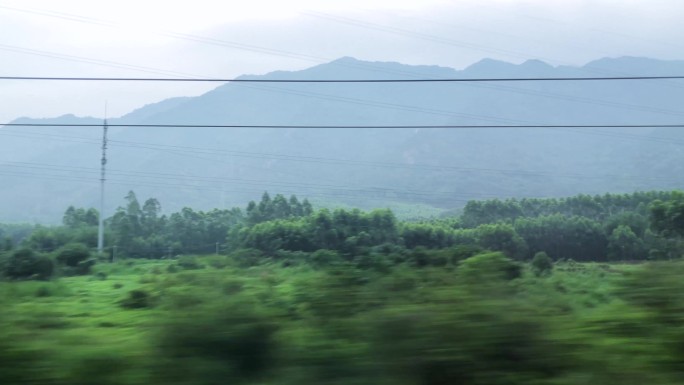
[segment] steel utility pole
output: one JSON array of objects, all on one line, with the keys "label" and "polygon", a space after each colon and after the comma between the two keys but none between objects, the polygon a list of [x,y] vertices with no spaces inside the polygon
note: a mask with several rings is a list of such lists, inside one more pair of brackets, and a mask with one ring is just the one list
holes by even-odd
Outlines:
[{"label": "steel utility pole", "polygon": [[107,161],[106,157],[107,141],[107,133],[108,127],[107,123],[106,112],[103,127],[102,155],[101,162],[101,176],[100,180],[101,184],[100,193],[100,210],[99,215],[98,238],[98,252],[99,256],[103,256],[104,240],[104,204],[105,176],[105,168]]}]

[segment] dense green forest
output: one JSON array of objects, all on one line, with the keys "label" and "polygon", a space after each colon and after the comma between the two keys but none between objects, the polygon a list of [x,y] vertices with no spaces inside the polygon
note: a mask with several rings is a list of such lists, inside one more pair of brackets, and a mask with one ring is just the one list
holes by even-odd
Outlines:
[{"label": "dense green forest", "polygon": [[371,211],[314,209],[306,199],[266,194],[243,209],[196,211],[189,208],[164,216],[159,202],[151,197],[141,204],[132,191],[107,223],[106,254],[95,255],[98,214],[94,209],[68,207],[61,226],[0,225],[0,306],[0,384],[422,384],[681,384],[684,380],[684,288],[681,238],[684,234],[684,193],[677,191],[574,197],[563,199],[512,199],[468,202],[459,216],[419,221],[399,221],[389,209]]},{"label": "dense green forest", "polygon": [[[459,216],[419,221],[399,221],[390,210],[382,209],[365,212],[356,209],[314,210],[308,200],[264,193],[260,201],[252,201],[243,209],[196,211],[190,208],[163,216],[160,203],[152,197],[141,204],[132,191],[114,215],[106,220],[106,242],[109,256],[136,258],[160,258],[186,254],[233,253],[252,255],[255,263],[267,260],[309,261],[313,253],[327,253],[342,261],[364,260],[446,264],[447,255],[459,255],[457,250],[500,251],[517,261],[530,260],[537,252],[546,252],[554,261],[565,260],[604,262],[671,259],[679,256],[678,217],[669,206],[684,200],[681,192],[648,192],[629,194],[583,195],[561,199],[521,199],[469,201]],[[79,243],[91,248],[96,247],[98,212],[93,209],[69,207],[64,214],[62,226],[42,227],[11,225],[0,226],[0,232],[7,249],[16,244],[40,253],[52,253],[67,245]]]}]

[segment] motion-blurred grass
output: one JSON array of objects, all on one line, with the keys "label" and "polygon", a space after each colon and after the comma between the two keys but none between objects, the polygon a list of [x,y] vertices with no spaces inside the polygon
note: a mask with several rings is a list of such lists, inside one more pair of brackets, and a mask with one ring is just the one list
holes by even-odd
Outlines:
[{"label": "motion-blurred grass", "polygon": [[681,264],[674,262],[651,265],[556,263],[551,274],[537,277],[527,265],[515,276],[494,257],[484,263],[463,262],[442,267],[417,268],[401,265],[385,270],[364,270],[343,264],[318,269],[306,264],[284,266],[276,262],[246,268],[228,256],[212,256],[170,260],[129,260],[97,265],[92,275],[61,278],[46,282],[0,282],[0,384],[213,384],[236,383],[273,384],[638,384],[679,384],[684,378],[684,285]]}]

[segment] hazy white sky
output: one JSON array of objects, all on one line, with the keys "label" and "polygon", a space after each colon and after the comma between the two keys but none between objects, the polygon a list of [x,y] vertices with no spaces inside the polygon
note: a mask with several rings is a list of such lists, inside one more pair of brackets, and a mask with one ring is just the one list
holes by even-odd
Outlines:
[{"label": "hazy white sky", "polygon": [[[540,59],[555,65],[563,64],[580,65],[601,57],[642,56],[664,59],[684,59],[684,29],[680,26],[684,13],[684,0],[291,0],[192,1],[118,0],[114,2],[75,0],[0,0],[0,76],[190,76],[235,77],[245,73],[259,74],[276,70],[297,70],[345,56],[367,60],[394,61],[410,64],[434,64],[461,69],[483,58],[494,58],[518,63],[528,59]],[[108,100],[110,116],[119,116],[145,104],[175,96],[196,95],[216,86],[184,84],[42,83],[23,81],[0,82],[0,124],[21,116],[50,117],[67,113],[102,116],[104,101]]]}]

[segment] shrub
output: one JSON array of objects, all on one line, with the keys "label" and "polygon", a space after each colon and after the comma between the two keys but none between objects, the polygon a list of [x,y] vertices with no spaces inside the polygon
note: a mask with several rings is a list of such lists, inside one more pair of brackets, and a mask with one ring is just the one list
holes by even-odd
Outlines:
[{"label": "shrub", "polygon": [[103,272],[97,272],[94,276],[95,279],[104,281],[105,280],[107,279],[107,274]]},{"label": "shrub", "polygon": [[388,376],[387,383],[417,384],[428,385],[459,384],[489,385],[573,383],[558,381],[572,371],[572,361],[568,359],[571,349],[570,345],[555,338],[550,321],[523,305],[510,301],[484,300],[480,298],[473,298],[457,307],[450,305],[421,305],[409,307],[388,308],[369,321],[374,331],[370,340],[373,361],[380,365],[383,375]]},{"label": "shrub", "polygon": [[449,248],[448,250],[451,256],[451,262],[454,264],[478,254],[482,253],[484,250],[480,247],[476,245],[471,245],[463,244],[465,245],[460,245]]},{"label": "shrub", "polygon": [[459,266],[460,275],[469,280],[480,282],[511,280],[521,277],[521,266],[509,258],[501,252],[490,252],[488,253],[479,254],[462,261]]},{"label": "shrub", "polygon": [[89,248],[85,244],[79,243],[70,243],[58,249],[55,253],[55,257],[58,263],[63,266],[62,270],[65,275],[84,275],[89,274],[96,263],[96,259],[92,258]]},{"label": "shrub", "polygon": [[312,265],[316,267],[325,267],[339,263],[343,260],[340,255],[337,251],[325,249],[320,249],[308,255],[308,262]]},{"label": "shrub", "polygon": [[443,267],[449,264],[450,260],[453,260],[451,249],[428,249],[422,246],[419,246],[407,252],[407,259],[413,266],[420,267],[434,266],[435,267]]},{"label": "shrub", "polygon": [[258,265],[266,259],[261,251],[256,249],[239,249],[232,253],[231,255],[240,267],[250,267]]},{"label": "shrub", "polygon": [[218,307],[206,307],[190,313],[186,311],[175,317],[163,328],[157,344],[160,361],[156,375],[160,383],[175,384],[209,384],[249,382],[254,383],[276,366],[277,341],[275,338],[276,324],[270,321],[271,317],[259,312],[250,304],[236,302]]},{"label": "shrub", "polygon": [[546,275],[550,274],[553,268],[553,262],[549,256],[544,252],[537,252],[534,257],[531,263],[533,271],[537,277],[538,276]]},{"label": "shrub", "polygon": [[31,249],[24,248],[13,251],[10,255],[5,264],[5,274],[9,277],[15,279],[34,279],[47,280],[52,276],[54,269],[54,264],[52,260],[46,256],[37,253]]},{"label": "shrub", "polygon": [[227,257],[223,255],[215,255],[213,256],[207,257],[206,260],[209,266],[216,269],[223,269],[229,266],[230,265],[229,261]]},{"label": "shrub", "polygon": [[356,267],[363,270],[373,270],[382,273],[386,273],[390,271],[392,267],[392,264],[385,255],[371,252],[367,252],[360,255],[354,257],[353,261]]},{"label": "shrub", "polygon": [[46,354],[42,352],[28,350],[19,344],[11,343],[9,338],[4,335],[0,336],[0,384],[29,384],[54,383],[50,377],[45,371],[41,365],[45,358]]},{"label": "shrub", "polygon": [[178,260],[176,264],[179,267],[186,270],[192,270],[201,269],[204,267],[199,262],[196,257],[190,256],[181,256]]},{"label": "shrub", "polygon": [[48,297],[52,296],[52,290],[47,286],[40,286],[36,291],[36,297]]},{"label": "shrub", "polygon": [[127,372],[132,365],[127,358],[119,355],[108,353],[100,353],[94,356],[88,357],[80,361],[71,369],[68,379],[71,385],[89,385],[93,384],[104,385],[114,385],[124,383]]},{"label": "shrub", "polygon": [[423,246],[419,246],[410,251],[409,255],[409,259],[415,267],[424,267],[429,265],[429,256],[427,248]]},{"label": "shrub", "polygon": [[70,267],[76,267],[82,262],[90,259],[91,255],[89,248],[85,244],[79,243],[70,243],[65,245],[56,251],[55,255],[58,262],[63,265]]},{"label": "shrub", "polygon": [[120,301],[120,306],[127,309],[137,309],[148,308],[152,306],[151,295],[147,292],[143,290],[133,290],[128,293],[128,297]]}]

